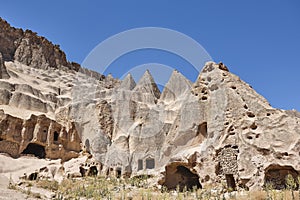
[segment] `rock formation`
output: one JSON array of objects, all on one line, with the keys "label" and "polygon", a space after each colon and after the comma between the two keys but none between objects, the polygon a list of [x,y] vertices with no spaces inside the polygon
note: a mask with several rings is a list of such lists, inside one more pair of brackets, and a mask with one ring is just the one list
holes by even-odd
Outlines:
[{"label": "rock formation", "polygon": [[69,127],[63,127],[55,121],[48,118],[44,115],[34,116],[36,115],[31,115],[29,119],[22,119],[6,114],[4,114],[3,110],[0,110],[0,151],[8,154],[14,157],[18,157],[22,154],[32,154],[40,158],[47,158],[56,159],[60,158],[63,160],[69,160],[70,158],[77,157],[78,153],[81,149],[80,142],[77,131],[74,124],[70,124]]},{"label": "rock formation", "polygon": [[250,188],[261,187],[269,181],[276,188],[282,188],[287,174],[292,174],[295,178],[300,171],[300,114],[296,111],[286,111],[272,108],[266,100],[258,94],[246,83],[230,72],[223,63],[207,62],[195,83],[192,83],[177,71],[174,71],[161,94],[148,70],[137,83],[128,74],[122,82],[110,76],[105,76],[66,61],[65,55],[56,45],[30,31],[24,31],[10,27],[4,20],[0,20],[0,56],[0,94],[0,151],[15,157],[25,154],[33,154],[39,157],[69,159],[77,156],[80,150],[91,153],[96,163],[78,166],[82,175],[95,174],[95,170],[106,175],[133,176],[146,173],[158,176],[160,184],[172,190],[179,185],[180,189],[197,187],[199,188],[211,183],[225,183],[233,189],[239,187]]},{"label": "rock formation", "polygon": [[60,68],[65,67],[69,69],[75,70],[79,70],[79,65],[75,63],[71,63],[67,62],[65,53],[60,49],[58,45],[54,45],[49,41],[45,38],[37,35],[38,34],[29,30],[24,31],[21,29],[13,28],[4,20],[0,18],[0,27],[1,31],[0,36],[0,51],[5,61],[18,61],[28,66],[44,69],[50,68]]},{"label": "rock formation", "polygon": [[9,77],[9,76],[6,69],[2,56],[2,54],[0,51],[0,79],[8,79]]}]

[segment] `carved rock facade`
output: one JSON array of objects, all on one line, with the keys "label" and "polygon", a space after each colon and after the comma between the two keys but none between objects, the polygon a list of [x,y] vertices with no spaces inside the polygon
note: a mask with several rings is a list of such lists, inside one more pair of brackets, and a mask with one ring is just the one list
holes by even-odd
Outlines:
[{"label": "carved rock facade", "polygon": [[4,114],[3,110],[0,110],[0,151],[8,154],[14,157],[18,157],[23,154],[32,154],[40,158],[44,158],[68,160],[71,158],[77,157],[79,152],[81,149],[80,143],[80,139],[74,124],[70,124],[69,127],[65,127],[55,121],[48,118],[44,115],[34,116],[36,115],[31,115],[29,119],[22,119],[6,114]]},{"label": "carved rock facade", "polygon": [[[146,173],[160,176],[159,183],[171,189],[178,185],[180,189],[206,186],[206,184],[226,182],[230,188],[243,187],[250,188],[261,187],[270,181],[277,188],[282,187],[284,176],[290,172],[295,178],[300,171],[300,114],[296,111],[288,111],[272,108],[266,100],[258,94],[246,83],[230,72],[224,64],[206,63],[194,84],[177,71],[174,71],[161,94],[148,70],[136,84],[130,74],[122,82],[110,76],[106,77],[97,73],[66,62],[64,53],[45,39],[31,32],[12,28],[4,21],[0,19],[0,51],[3,58],[0,57],[1,72],[0,89],[1,96],[0,103],[1,114],[0,129],[0,151],[16,157],[22,154],[31,153],[40,157],[68,159],[77,155],[82,144],[84,150],[90,152],[99,164],[98,172],[106,175],[113,174],[120,176],[133,176]],[[82,166],[83,174],[89,173],[86,166]]]}]

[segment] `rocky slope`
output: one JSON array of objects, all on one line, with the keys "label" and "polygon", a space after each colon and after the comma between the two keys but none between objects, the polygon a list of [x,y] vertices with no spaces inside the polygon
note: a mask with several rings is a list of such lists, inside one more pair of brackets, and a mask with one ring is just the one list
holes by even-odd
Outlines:
[{"label": "rocky slope", "polygon": [[204,186],[208,184],[225,182],[231,188],[241,187],[250,188],[261,187],[267,182],[271,182],[275,188],[283,188],[286,174],[298,176],[300,168],[300,114],[295,111],[286,111],[272,108],[266,100],[235,75],[230,73],[225,65],[210,62],[205,65],[196,82],[192,83],[177,71],[174,71],[161,94],[148,70],[136,84],[130,74],[122,81],[93,72],[66,61],[65,55],[56,45],[30,31],[24,31],[10,27],[4,20],[0,20],[0,94],[0,151],[15,157],[25,154],[33,154],[39,157],[69,159],[78,156],[80,151],[90,152],[98,163],[97,171],[106,175],[133,176],[146,173],[156,175],[159,183],[171,189],[179,185],[182,190],[185,185],[189,188]]},{"label": "rocky slope", "polygon": [[22,29],[18,29],[10,26],[6,21],[0,18],[0,30],[1,28],[0,37],[0,51],[2,55],[4,61],[18,61],[32,67],[41,69],[66,67],[66,68],[78,71],[79,69],[79,65],[75,63],[71,63],[67,62],[65,53],[60,49],[58,45],[54,45],[49,41],[45,38],[37,35],[38,34],[29,30],[23,31]]}]

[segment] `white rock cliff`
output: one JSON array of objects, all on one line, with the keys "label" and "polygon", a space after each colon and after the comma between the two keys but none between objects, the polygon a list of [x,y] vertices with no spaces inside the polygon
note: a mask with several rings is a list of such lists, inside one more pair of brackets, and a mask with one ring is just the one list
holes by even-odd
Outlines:
[{"label": "white rock cliff", "polygon": [[1,18],[0,51],[0,151],[8,154],[13,157],[18,157],[24,154],[30,154],[51,159],[60,158],[67,160],[78,156],[80,151],[90,152],[98,163],[99,173],[123,176],[133,176],[141,174],[152,174],[159,177],[159,183],[171,189],[179,185],[182,190],[185,185],[189,188],[206,186],[205,184],[226,182],[230,188],[242,187],[251,188],[262,187],[266,182],[270,182],[278,189],[282,189],[287,173],[296,177],[300,171],[300,114],[296,111],[288,111],[272,108],[268,101],[254,91],[250,86],[228,71],[227,67],[220,63],[209,62],[204,66],[195,83],[190,82],[179,71],[174,71],[161,94],[148,70],[136,84],[130,74],[122,81],[82,68],[76,64],[67,62],[64,54],[57,46],[29,31],[25,32],[11,27]]}]

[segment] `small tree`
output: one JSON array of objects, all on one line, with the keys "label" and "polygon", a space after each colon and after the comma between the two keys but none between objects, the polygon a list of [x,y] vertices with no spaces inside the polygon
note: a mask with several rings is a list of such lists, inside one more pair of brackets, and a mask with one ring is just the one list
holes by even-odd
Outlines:
[{"label": "small tree", "polygon": [[292,195],[292,199],[294,200],[295,198],[294,194],[294,190],[297,188],[297,184],[294,178],[291,174],[288,174],[285,179],[286,181],[286,188],[291,191]]}]

